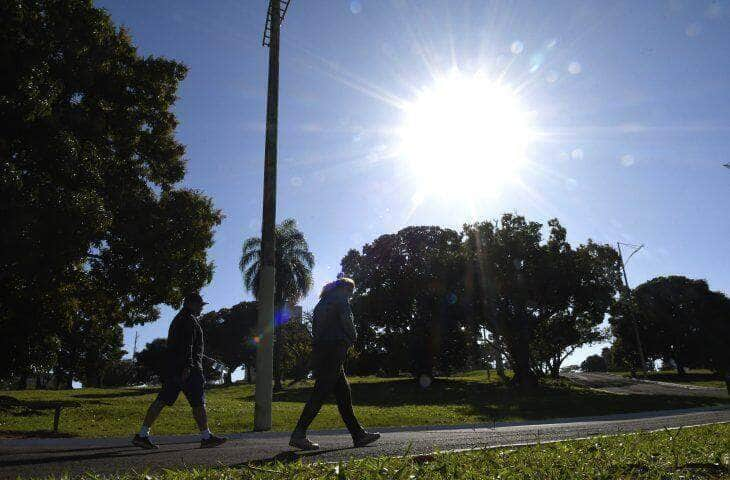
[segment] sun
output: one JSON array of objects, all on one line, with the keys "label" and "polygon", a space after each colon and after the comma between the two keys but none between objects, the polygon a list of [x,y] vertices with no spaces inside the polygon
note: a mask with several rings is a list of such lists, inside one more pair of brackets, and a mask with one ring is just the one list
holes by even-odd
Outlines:
[{"label": "sun", "polygon": [[482,75],[467,76],[462,74],[454,74],[436,81],[431,87],[419,92],[414,101],[404,106],[405,118],[401,131],[401,154],[409,165],[419,184],[419,188],[425,192],[441,192],[446,194],[463,193],[473,196],[479,193],[491,193],[515,176],[526,159],[528,145],[532,137],[528,116],[521,104],[518,95],[509,87],[490,80]]}]

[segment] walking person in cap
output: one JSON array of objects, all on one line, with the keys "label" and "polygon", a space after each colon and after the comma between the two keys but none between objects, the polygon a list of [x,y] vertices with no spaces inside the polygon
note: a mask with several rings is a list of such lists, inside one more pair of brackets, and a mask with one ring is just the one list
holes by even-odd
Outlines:
[{"label": "walking person in cap", "polygon": [[315,384],[310,397],[291,436],[290,445],[303,450],[317,450],[319,445],[310,441],[306,436],[306,431],[320,410],[324,401],[331,393],[335,394],[339,412],[350,434],[356,447],[366,446],[380,438],[380,434],[366,432],[358,421],[353,411],[350,387],[344,371],[344,364],[349,347],[355,342],[356,334],[349,299],[353,294],[355,286],[354,281],[348,278],[341,278],[324,286],[313,314],[313,329],[312,364],[315,380]]},{"label": "walking person in cap", "polygon": [[191,294],[185,297],[182,310],[178,313],[170,324],[167,341],[166,361],[162,373],[162,389],[148,409],[139,433],[133,439],[133,444],[146,449],[154,449],[158,448],[149,437],[151,427],[165,406],[172,406],[182,391],[192,408],[193,415],[201,434],[201,448],[215,447],[225,443],[226,438],[213,435],[208,426],[204,392],[205,382],[202,365],[204,345],[202,329],[197,319],[205,303],[199,294]]}]

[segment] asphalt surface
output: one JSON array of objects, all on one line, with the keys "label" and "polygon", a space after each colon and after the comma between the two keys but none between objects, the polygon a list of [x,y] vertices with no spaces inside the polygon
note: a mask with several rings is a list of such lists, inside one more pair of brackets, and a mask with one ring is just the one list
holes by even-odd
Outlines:
[{"label": "asphalt surface", "polygon": [[576,384],[615,394],[665,395],[680,396],[700,396],[707,397],[728,398],[727,389],[692,385],[645,380],[628,378],[613,374],[600,372],[588,372],[582,373],[574,372],[563,375]]},{"label": "asphalt surface", "polygon": [[288,445],[288,433],[278,432],[233,434],[226,445],[215,449],[200,449],[197,436],[158,437],[159,450],[142,450],[130,445],[131,438],[103,439],[40,439],[0,440],[0,478],[41,477],[66,473],[74,475],[86,472],[110,473],[134,470],[138,472],[167,468],[182,468],[194,466],[239,466],[246,463],[276,460],[294,461],[300,458],[304,461],[338,461],[364,457],[430,453],[440,451],[544,442],[620,433],[713,423],[730,422],[730,408],[712,408],[668,411],[534,422],[504,423],[439,427],[390,428],[382,430],[383,436],[378,443],[362,448],[353,448],[347,431],[323,431],[310,433],[310,438],[321,444],[322,449],[314,453],[296,453]]}]

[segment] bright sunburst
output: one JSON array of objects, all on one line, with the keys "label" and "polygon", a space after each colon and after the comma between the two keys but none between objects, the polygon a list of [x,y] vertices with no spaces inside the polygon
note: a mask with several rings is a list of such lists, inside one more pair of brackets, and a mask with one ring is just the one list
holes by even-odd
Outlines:
[{"label": "bright sunburst", "polygon": [[472,196],[481,192],[488,193],[495,190],[516,174],[520,166],[525,162],[527,146],[531,139],[531,133],[527,116],[515,92],[508,87],[490,80],[481,75],[471,76],[455,74],[437,81],[429,88],[422,90],[413,102],[405,107],[406,119],[401,131],[401,153],[409,163],[425,192],[464,193]]}]

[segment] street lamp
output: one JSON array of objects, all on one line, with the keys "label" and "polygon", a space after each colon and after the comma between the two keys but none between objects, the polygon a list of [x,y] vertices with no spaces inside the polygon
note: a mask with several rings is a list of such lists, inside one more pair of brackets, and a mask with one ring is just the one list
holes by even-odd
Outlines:
[{"label": "street lamp", "polygon": [[[646,371],[646,361],[639,333],[635,314],[631,300],[631,289],[629,285],[625,265],[636,253],[644,247],[644,245],[634,245],[626,243],[617,242],[618,249],[626,290],[626,294],[629,301],[630,314],[638,352],[641,364],[641,370]],[[624,262],[621,248],[622,244],[624,246],[633,248],[634,250]]]},{"label": "street lamp", "polygon": [[275,247],[277,147],[280,25],[290,4],[290,0],[270,0],[266,20],[262,44],[269,47],[269,68],[266,122],[265,163],[264,171],[261,260],[258,295],[258,312],[257,327],[259,334],[256,363],[255,405],[254,414],[254,431],[271,430],[272,419],[273,338],[275,308],[274,303],[275,281]]}]

